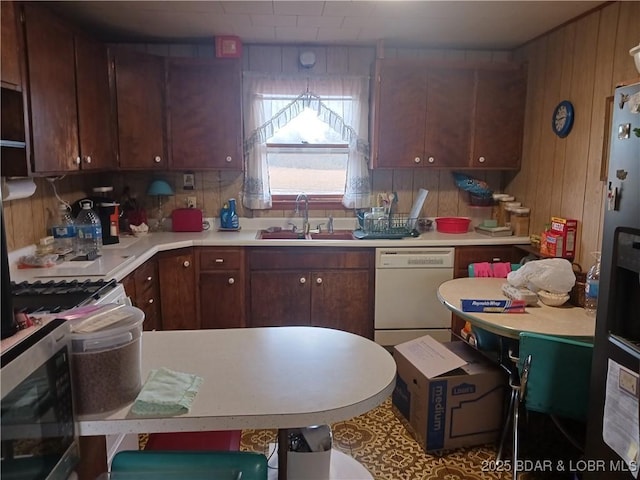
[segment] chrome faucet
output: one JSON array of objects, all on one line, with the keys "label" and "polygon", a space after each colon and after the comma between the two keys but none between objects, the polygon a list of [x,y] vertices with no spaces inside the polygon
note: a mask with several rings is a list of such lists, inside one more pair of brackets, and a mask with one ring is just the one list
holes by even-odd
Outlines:
[{"label": "chrome faucet", "polygon": [[305,193],[301,193],[296,197],[295,208],[295,213],[298,214],[300,213],[299,204],[300,201],[304,201],[303,221],[302,230],[305,235],[309,232],[309,218],[308,220],[309,201],[307,196]]}]

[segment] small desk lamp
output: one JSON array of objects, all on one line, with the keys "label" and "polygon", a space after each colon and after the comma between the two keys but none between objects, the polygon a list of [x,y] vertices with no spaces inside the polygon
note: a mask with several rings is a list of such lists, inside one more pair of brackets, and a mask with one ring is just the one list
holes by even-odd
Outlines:
[{"label": "small desk lamp", "polygon": [[157,230],[162,230],[162,226],[165,219],[162,208],[162,197],[166,196],[170,196],[175,195],[170,185],[166,181],[157,179],[152,182],[149,187],[147,193],[150,196],[156,196],[158,199],[157,226]]}]

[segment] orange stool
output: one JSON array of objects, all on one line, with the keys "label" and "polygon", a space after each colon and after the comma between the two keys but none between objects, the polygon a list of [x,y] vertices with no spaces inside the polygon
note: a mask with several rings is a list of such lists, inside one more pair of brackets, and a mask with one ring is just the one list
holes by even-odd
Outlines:
[{"label": "orange stool", "polygon": [[240,447],[241,430],[231,430],[229,431],[212,431],[192,432],[158,433],[149,434],[149,438],[144,450],[159,450],[163,451],[172,450],[207,451],[239,451]]}]

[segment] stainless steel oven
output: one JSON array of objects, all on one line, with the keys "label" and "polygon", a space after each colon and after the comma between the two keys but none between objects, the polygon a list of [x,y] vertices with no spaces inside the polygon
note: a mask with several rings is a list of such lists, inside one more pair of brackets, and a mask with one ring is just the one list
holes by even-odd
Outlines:
[{"label": "stainless steel oven", "polygon": [[7,339],[2,342],[1,367],[1,404],[1,449],[0,468],[3,480],[68,479],[79,459],[78,443],[75,431],[72,400],[68,323],[62,320],[52,320],[20,339],[9,344]]}]

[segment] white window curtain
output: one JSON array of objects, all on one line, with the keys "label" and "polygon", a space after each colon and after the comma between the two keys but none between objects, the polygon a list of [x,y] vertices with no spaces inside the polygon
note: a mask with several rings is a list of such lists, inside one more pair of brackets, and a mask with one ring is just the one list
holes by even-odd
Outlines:
[{"label": "white window curtain", "polygon": [[[268,209],[272,206],[267,155],[266,141],[307,107],[317,112],[319,118],[333,128],[349,146],[346,183],[342,204],[348,208],[364,208],[370,205],[370,188],[368,164],[368,83],[368,77],[341,77],[337,76],[303,77],[245,73],[243,81],[244,125],[245,137],[244,148],[245,166],[243,200],[244,206],[251,209]],[[291,95],[298,95],[294,100]]]}]

